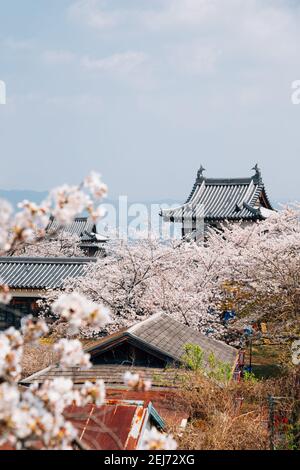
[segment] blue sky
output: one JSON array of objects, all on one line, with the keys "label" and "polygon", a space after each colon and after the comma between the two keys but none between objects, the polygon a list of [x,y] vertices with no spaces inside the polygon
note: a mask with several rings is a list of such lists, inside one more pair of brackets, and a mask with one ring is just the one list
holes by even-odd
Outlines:
[{"label": "blue sky", "polygon": [[77,183],[91,168],[100,171],[108,184],[111,198],[123,193],[136,200],[184,199],[190,190],[200,163],[207,167],[207,176],[248,176],[254,163],[259,162],[270,195],[274,200],[299,199],[300,141],[300,107],[291,103],[291,83],[300,78],[300,2],[284,0],[106,0],[0,0],[0,79],[7,83],[7,105],[0,105],[0,148],[2,165],[0,188],[43,190],[64,182]]}]

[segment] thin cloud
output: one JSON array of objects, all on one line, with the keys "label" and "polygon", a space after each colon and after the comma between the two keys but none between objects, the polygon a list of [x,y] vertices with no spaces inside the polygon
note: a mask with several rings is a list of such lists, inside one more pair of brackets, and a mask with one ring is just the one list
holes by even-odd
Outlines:
[{"label": "thin cloud", "polygon": [[210,45],[205,44],[200,41],[193,41],[186,43],[172,46],[167,49],[167,55],[169,64],[176,69],[179,74],[195,76],[206,76],[211,75],[216,72],[218,61],[222,54],[222,50]]},{"label": "thin cloud", "polygon": [[67,13],[68,17],[76,22],[83,23],[93,28],[102,29],[109,29],[113,27],[117,26],[120,20],[120,11],[106,11],[104,2],[97,0],[80,0],[75,2],[68,8]]},{"label": "thin cloud", "polygon": [[75,95],[63,95],[47,97],[45,100],[46,105],[51,106],[55,108],[59,108],[61,110],[79,111],[81,113],[91,114],[99,111],[103,109],[103,100],[102,96],[97,95],[93,94],[79,94]]},{"label": "thin cloud", "polygon": [[31,39],[18,39],[10,37],[5,39],[4,39],[2,43],[5,47],[15,51],[19,51],[23,52],[26,51],[30,51],[34,49],[35,45],[34,41]]},{"label": "thin cloud", "polygon": [[68,64],[74,61],[75,57],[76,57],[75,54],[69,51],[65,50],[48,50],[43,53],[42,56],[44,62],[51,65],[56,64]]},{"label": "thin cloud", "polygon": [[[99,0],[77,0],[69,7],[68,12],[69,17],[81,24],[100,31],[113,29],[113,33],[123,38],[127,35],[148,33],[155,43],[159,37],[164,43],[168,43],[172,59],[177,53],[179,62],[183,61],[187,71],[201,72],[201,68],[213,68],[221,50],[225,60],[234,58],[243,62],[248,55],[250,61],[267,60],[274,62],[284,62],[297,60],[300,37],[299,23],[300,17],[300,8],[290,3],[278,0],[228,0],[224,1],[216,0],[158,0],[154,5],[149,2],[127,7],[116,6],[116,3]],[[179,37],[182,33],[190,37],[190,45],[185,38],[186,48]],[[187,58],[183,58],[186,52]]]},{"label": "thin cloud", "polygon": [[[111,3],[100,0],[77,0],[67,9],[67,14],[69,18],[90,27],[102,30],[128,24],[146,28],[150,30],[155,30],[186,26],[198,26],[217,17],[220,9],[220,0],[160,0],[156,2],[156,8],[149,1],[132,8],[122,7],[114,7]],[[226,0],[230,3],[234,2],[236,7],[242,0]],[[226,5],[221,8],[226,10]]]},{"label": "thin cloud", "polygon": [[81,63],[82,67],[91,71],[108,72],[128,73],[146,61],[146,55],[142,52],[129,51],[124,53],[117,53],[107,57],[99,59],[91,58],[87,56],[82,58]]}]

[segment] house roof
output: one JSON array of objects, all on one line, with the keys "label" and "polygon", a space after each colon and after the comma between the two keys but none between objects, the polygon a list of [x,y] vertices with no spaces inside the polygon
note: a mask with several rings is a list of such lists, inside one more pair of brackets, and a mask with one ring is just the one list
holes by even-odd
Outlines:
[{"label": "house roof", "polygon": [[57,288],[61,287],[64,281],[68,278],[73,278],[83,275],[85,267],[87,263],[96,261],[94,257],[74,258],[38,258],[16,257],[0,257],[0,280],[2,284],[6,284],[12,289],[36,289]]},{"label": "house roof", "polygon": [[[87,450],[135,450],[140,449],[145,430],[152,426],[154,426],[160,430],[165,430],[165,423],[149,399],[141,400],[107,399],[102,406],[97,406],[90,404],[83,407],[79,407],[74,405],[67,407],[64,411],[64,418],[71,423],[77,431],[78,435],[77,439],[73,443],[74,450],[82,447]],[[0,446],[0,450],[15,450],[12,444],[6,442]],[[32,448],[36,450],[44,449],[41,441],[32,442]]]},{"label": "house roof", "polygon": [[104,351],[121,342],[127,340],[143,349],[150,350],[158,355],[175,362],[182,362],[185,351],[185,347],[188,343],[200,346],[204,353],[204,358],[207,362],[210,353],[214,354],[216,359],[225,362],[229,363],[234,367],[236,363],[238,351],[225,343],[206,336],[199,332],[177,321],[172,317],[164,313],[157,313],[149,318],[130,327],[96,341],[93,345],[86,349],[92,357],[100,354]]},{"label": "house roof", "polygon": [[151,380],[152,385],[152,389],[177,388],[180,384],[182,375],[180,370],[168,368],[167,369],[159,368],[136,367],[125,365],[111,365],[105,364],[103,365],[95,365],[88,369],[82,369],[81,367],[63,368],[57,365],[50,366],[20,381],[22,385],[27,385],[35,383],[43,383],[47,380],[53,380],[58,377],[71,378],[75,385],[80,385],[88,381],[94,383],[99,379],[103,379],[108,389],[126,389],[123,378],[125,372],[129,370],[133,373],[138,373],[143,375],[144,379]]},{"label": "house roof", "polygon": [[73,425],[78,431],[79,440],[90,450],[134,450],[138,448],[141,442],[143,435],[148,423],[155,426],[160,429],[164,427],[164,423],[150,402],[131,400],[107,400],[105,404],[99,407],[93,405],[89,405],[82,407],[71,406],[65,410],[64,415]]},{"label": "house roof", "polygon": [[[203,351],[205,364],[207,364],[209,354],[213,353],[216,359],[231,364],[233,373],[238,357],[238,350],[222,342],[208,337],[186,326],[175,320],[170,316],[163,313],[157,313],[146,320],[96,341],[86,347],[85,351],[91,353],[91,361],[101,353],[116,346],[124,341],[128,341],[140,348],[151,352],[172,362],[180,363],[184,362],[185,344],[194,344],[200,346]],[[90,370],[85,370],[79,367],[71,368],[62,368],[56,365],[50,366],[22,380],[23,385],[34,383],[42,383],[46,380],[58,377],[71,377],[76,384],[82,384],[87,380],[94,382],[101,377],[109,388],[123,388],[123,375],[130,367],[130,371],[142,373],[146,379],[151,379],[153,387],[166,388],[179,386],[182,376],[181,371],[177,369],[165,368],[135,367],[126,365],[104,364],[102,365],[94,365]]]},{"label": "house roof", "polygon": [[200,168],[193,188],[186,202],[177,208],[162,210],[161,215],[165,221],[181,222],[183,219],[202,218],[206,221],[231,220],[260,220],[265,218],[268,210],[272,211],[273,208],[268,198],[259,168],[255,165],[255,175],[247,178],[233,178],[227,179],[205,178],[203,175],[204,167]]},{"label": "house roof", "polygon": [[70,224],[63,226],[52,216],[46,230],[48,235],[54,234],[56,235],[63,232],[67,232],[71,234],[79,237],[81,242],[86,243],[95,243],[101,241],[106,241],[105,237],[101,237],[97,232],[97,228],[95,223],[87,217],[76,217]]},{"label": "house roof", "polygon": [[[169,426],[180,425],[182,419],[188,418],[188,414],[184,404],[177,400],[178,396],[178,389],[186,382],[187,378],[185,370],[180,368],[172,368],[168,367],[164,369],[160,368],[136,367],[125,365],[106,365],[95,365],[89,370],[83,369],[79,367],[71,368],[62,368],[56,365],[51,366],[30,376],[21,381],[21,385],[26,386],[33,384],[41,384],[48,380],[52,380],[58,377],[69,378],[73,381],[75,387],[79,387],[88,380],[93,383],[100,379],[104,380],[106,389],[106,396],[111,399],[142,400],[151,401],[160,415]],[[145,391],[128,389],[124,382],[124,373],[128,371],[137,373],[146,380],[151,380],[152,385],[150,390]],[[176,400],[176,406],[173,405]]]}]

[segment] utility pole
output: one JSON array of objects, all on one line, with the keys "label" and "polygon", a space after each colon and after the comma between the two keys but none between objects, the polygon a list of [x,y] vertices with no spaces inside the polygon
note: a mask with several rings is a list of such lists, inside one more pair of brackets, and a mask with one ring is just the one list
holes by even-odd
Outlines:
[{"label": "utility pole", "polygon": [[251,337],[250,336],[249,343],[249,349],[250,347],[249,356],[249,371],[251,374],[252,370],[252,341],[253,341]]},{"label": "utility pole", "polygon": [[270,395],[268,396],[269,416],[269,423],[270,443],[270,450],[275,450],[274,437],[275,432],[274,413],[274,407],[275,403],[274,396]]}]

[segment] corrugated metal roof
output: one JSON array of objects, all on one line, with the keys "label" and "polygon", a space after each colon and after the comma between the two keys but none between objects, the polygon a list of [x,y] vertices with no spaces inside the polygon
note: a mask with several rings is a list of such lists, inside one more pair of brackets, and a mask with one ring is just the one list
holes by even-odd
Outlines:
[{"label": "corrugated metal roof", "polygon": [[[67,421],[71,422],[78,433],[78,437],[73,443],[74,450],[80,446],[87,450],[135,450],[139,449],[146,429],[152,426],[154,426],[160,430],[165,430],[165,423],[150,401],[149,400],[135,400],[107,399],[103,405],[97,406],[91,404],[81,407],[74,405],[67,407],[64,411],[64,416]],[[31,443],[32,449],[37,450],[43,449],[43,444],[39,439]],[[0,450],[15,450],[13,445],[6,442],[0,446]]]},{"label": "corrugated metal roof", "polygon": [[95,262],[96,258],[35,258],[13,257],[2,257],[0,260],[0,280],[2,284],[6,284],[12,289],[36,289],[57,288],[61,287],[65,279],[80,276],[84,274],[85,265],[90,262]]},{"label": "corrugated metal roof", "polygon": [[110,343],[113,345],[126,338],[136,344],[141,348],[149,348],[165,357],[178,362],[182,362],[182,357],[185,353],[185,347],[187,343],[194,344],[200,346],[204,353],[206,362],[210,353],[214,354],[216,359],[231,364],[234,369],[237,359],[238,351],[225,343],[206,336],[199,332],[177,321],[170,316],[164,313],[158,313],[143,321],[129,328],[103,338],[90,347],[85,349],[93,355],[97,355],[109,347]]},{"label": "corrugated metal roof", "polygon": [[138,373],[143,375],[144,379],[151,380],[153,389],[173,388],[177,388],[180,384],[182,376],[182,370],[167,368],[168,369],[141,367],[134,367],[126,365],[106,365],[95,365],[90,369],[83,369],[79,367],[67,368],[62,368],[56,365],[51,366],[24,379],[20,382],[24,385],[35,383],[42,383],[47,380],[52,380],[58,377],[71,378],[76,385],[82,384],[87,380],[93,383],[99,379],[104,379],[107,388],[121,389],[125,389],[123,377],[125,372],[129,370],[133,373]]},{"label": "corrugated metal roof", "polygon": [[188,219],[203,217],[206,221],[213,220],[249,220],[262,219],[263,217],[259,209],[260,204],[269,209],[273,209],[269,201],[260,175],[257,174],[251,178],[220,179],[206,178],[198,176],[191,193],[185,204],[173,209],[162,210],[161,214],[166,221],[181,222],[183,218]]},{"label": "corrugated metal roof", "polygon": [[105,404],[99,407],[93,405],[89,405],[82,407],[71,406],[65,410],[64,415],[74,426],[78,431],[79,440],[90,450],[133,450],[137,449],[142,439],[144,431],[148,422],[159,428],[163,422],[160,417],[150,404],[144,401],[124,400],[107,400]]}]

